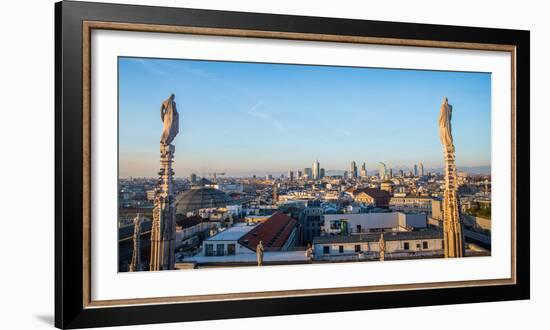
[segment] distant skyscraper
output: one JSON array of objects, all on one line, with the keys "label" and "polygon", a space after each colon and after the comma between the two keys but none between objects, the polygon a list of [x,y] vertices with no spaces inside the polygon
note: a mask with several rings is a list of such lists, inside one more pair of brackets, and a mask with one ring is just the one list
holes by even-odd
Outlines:
[{"label": "distant skyscraper", "polygon": [[313,177],[312,173],[313,173],[311,168],[304,168],[304,175],[307,179],[311,179]]},{"label": "distant skyscraper", "polygon": [[270,174],[268,174],[265,176],[266,180],[272,180],[273,178],[274,177]]},{"label": "distant skyscraper", "polygon": [[379,165],[379,178],[381,179],[385,179],[386,177],[386,165],[382,162],[380,162]]},{"label": "distant skyscraper", "polygon": [[350,177],[353,178],[357,178],[357,169],[356,162],[354,161],[352,161],[350,165]]},{"label": "distant skyscraper", "polygon": [[193,172],[190,176],[190,180],[191,184],[196,184],[197,182],[197,175],[194,173]]},{"label": "distant skyscraper", "polygon": [[345,171],[343,176],[344,176],[345,179],[349,178],[349,174],[348,171]]},{"label": "distant skyscraper", "polygon": [[363,177],[367,177],[366,163],[364,162],[361,167],[360,176]]},{"label": "distant skyscraper", "polygon": [[389,175],[388,173],[389,178],[393,178],[393,170],[390,166],[389,171]]},{"label": "distant skyscraper", "polygon": [[320,177],[321,179],[324,178],[325,174],[325,170],[326,169],[322,168],[320,170]]},{"label": "distant skyscraper", "polygon": [[290,181],[293,181],[294,179],[294,172],[290,170],[288,172],[288,177]]},{"label": "distant skyscraper", "polygon": [[400,169],[399,171],[399,175],[400,177],[404,177],[404,173],[403,169]]},{"label": "distant skyscraper", "polygon": [[320,164],[318,160],[316,160],[313,164],[313,179],[315,179],[315,180],[320,178]]},{"label": "distant skyscraper", "polygon": [[418,176],[418,167],[415,163],[413,167],[413,172],[415,177]]},{"label": "distant skyscraper", "polygon": [[420,172],[420,176],[422,176],[423,178],[424,174],[424,167],[422,162],[420,162],[419,167]]},{"label": "distant skyscraper", "polygon": [[300,179],[302,178],[302,173],[303,175],[302,171],[297,171],[297,178]]}]

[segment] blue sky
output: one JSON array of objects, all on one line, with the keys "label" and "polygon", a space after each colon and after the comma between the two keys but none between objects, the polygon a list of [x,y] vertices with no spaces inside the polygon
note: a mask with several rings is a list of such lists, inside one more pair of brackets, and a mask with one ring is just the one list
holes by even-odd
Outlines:
[{"label": "blue sky", "polygon": [[353,159],[359,165],[365,161],[369,170],[378,169],[378,162],[382,161],[394,168],[409,167],[422,161],[427,169],[441,167],[443,158],[439,140],[437,123],[442,97],[447,96],[454,109],[452,121],[458,166],[490,166],[490,119],[491,77],[489,73],[475,73],[275,64],[133,58],[123,58],[119,60],[119,172],[121,176],[155,176],[159,166],[159,143],[162,126],[159,113],[161,102],[174,92],[180,119],[180,132],[174,142],[176,149],[175,176],[186,176],[192,173],[225,172],[231,175],[278,173],[310,167],[316,158],[326,170],[345,170]]}]

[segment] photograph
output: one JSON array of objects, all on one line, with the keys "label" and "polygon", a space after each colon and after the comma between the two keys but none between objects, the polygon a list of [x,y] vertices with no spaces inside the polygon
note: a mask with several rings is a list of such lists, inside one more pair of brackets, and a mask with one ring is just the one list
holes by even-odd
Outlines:
[{"label": "photograph", "polygon": [[[305,318],[333,314],[335,323],[318,322],[314,327],[331,328],[346,323],[342,317],[358,313],[407,313],[394,320],[402,327],[440,325],[461,313],[490,328],[486,302],[531,300],[531,274],[532,235],[531,224],[532,183],[545,176],[531,174],[532,157],[530,94],[531,33],[527,26],[510,26],[512,10],[505,21],[486,10],[481,21],[469,21],[471,10],[449,16],[434,3],[432,20],[418,16],[371,16],[371,10],[353,10],[336,3],[330,11],[277,12],[243,8],[188,8],[179,6],[63,1],[55,4],[54,74],[55,140],[53,263],[55,295],[54,325],[59,328],[104,327],[203,321],[245,327],[269,316],[289,316],[286,326],[268,322],[268,328],[312,326]],[[419,315],[426,306],[452,307],[438,319]],[[370,326],[386,327],[387,317],[362,316],[377,321]],[[43,158],[29,151],[32,166]],[[34,143],[14,144],[27,152]],[[40,126],[47,120],[35,120],[25,124]],[[495,304],[493,316],[502,314],[502,308]],[[337,10],[352,10],[339,16]]]},{"label": "photograph", "polygon": [[492,72],[448,71],[369,67],[119,56],[118,61],[118,218],[116,222],[118,237],[118,272],[181,270],[228,267],[251,267],[368,262],[395,262],[434,258],[491,257],[491,196]]}]

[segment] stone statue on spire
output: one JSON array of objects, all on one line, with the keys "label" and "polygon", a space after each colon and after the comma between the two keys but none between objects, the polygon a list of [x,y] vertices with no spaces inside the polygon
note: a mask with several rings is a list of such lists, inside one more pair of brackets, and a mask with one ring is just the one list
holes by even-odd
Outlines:
[{"label": "stone statue on spire", "polygon": [[380,261],[384,261],[385,259],[386,243],[385,242],[384,235],[385,234],[381,233],[379,241],[379,259]]},{"label": "stone statue on spire", "polygon": [[257,264],[259,266],[263,266],[264,252],[264,248],[262,242],[262,240],[260,240],[256,248]]},{"label": "stone statue on spire", "polygon": [[175,99],[175,95],[171,94],[169,98],[164,101],[161,105],[160,111],[161,119],[163,123],[163,130],[160,142],[166,145],[171,144],[176,135],[179,133],[179,115],[177,111]]},{"label": "stone statue on spire", "polygon": [[453,141],[451,124],[452,114],[452,106],[448,104],[448,100],[447,97],[444,97],[443,102],[441,106],[439,120],[439,124],[440,140],[444,148],[449,148],[452,146],[454,150]]},{"label": "stone statue on spire", "polygon": [[142,271],[141,256],[141,224],[143,220],[143,216],[138,212],[136,216],[133,220],[134,227],[133,242],[133,252],[131,262],[129,266],[129,272]]}]

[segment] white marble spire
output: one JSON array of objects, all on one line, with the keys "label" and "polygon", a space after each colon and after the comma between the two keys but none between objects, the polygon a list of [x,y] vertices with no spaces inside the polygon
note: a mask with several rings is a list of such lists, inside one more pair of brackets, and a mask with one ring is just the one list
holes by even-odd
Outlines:
[{"label": "white marble spire", "polygon": [[150,270],[153,271],[174,269],[175,263],[175,257],[174,253],[175,245],[175,197],[173,192],[174,178],[174,172],[172,166],[175,150],[175,146],[171,144],[179,130],[179,116],[176,108],[175,97],[173,94],[161,104],[161,119],[163,123],[163,132],[161,136],[160,147],[160,166],[159,177],[155,194],[151,235],[151,249]]},{"label": "white marble spire", "polygon": [[445,186],[443,206],[444,220],[444,253],[446,258],[464,257],[464,245],[461,220],[457,194],[458,187],[457,182],[457,171],[455,163],[455,149],[453,141],[451,125],[452,111],[452,106],[448,103],[448,99],[445,97],[441,106],[439,121],[440,139],[443,149],[445,164]]},{"label": "white marble spire", "polygon": [[129,271],[132,272],[139,271],[143,270],[141,262],[141,233],[141,224],[143,221],[143,216],[138,212],[136,216],[133,220],[134,227],[133,242],[133,252],[131,262],[129,266]]}]

